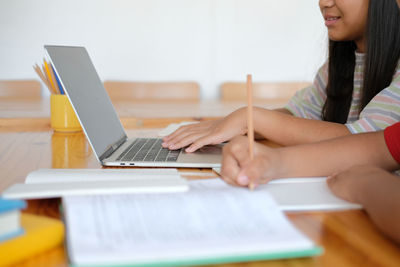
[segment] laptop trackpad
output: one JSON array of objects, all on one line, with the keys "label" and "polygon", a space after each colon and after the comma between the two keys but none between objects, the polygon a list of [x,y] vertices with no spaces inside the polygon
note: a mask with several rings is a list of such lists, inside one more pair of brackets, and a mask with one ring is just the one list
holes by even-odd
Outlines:
[{"label": "laptop trackpad", "polygon": [[194,163],[192,162],[201,163],[221,163],[222,157],[222,150],[223,144],[218,144],[220,145],[211,145],[205,146],[193,153],[188,153],[183,151],[180,155],[178,159],[179,162],[186,163]]}]

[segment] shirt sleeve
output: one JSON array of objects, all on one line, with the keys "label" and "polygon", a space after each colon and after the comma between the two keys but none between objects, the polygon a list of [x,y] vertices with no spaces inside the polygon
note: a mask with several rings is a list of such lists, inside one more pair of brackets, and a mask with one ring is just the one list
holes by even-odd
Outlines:
[{"label": "shirt sleeve", "polygon": [[299,91],[293,96],[285,107],[287,109],[295,116],[303,118],[322,120],[322,111],[324,104],[326,100],[326,89],[328,78],[328,62],[326,62],[319,70],[316,76],[312,85]]},{"label": "shirt sleeve", "polygon": [[361,112],[358,120],[354,122],[346,124],[346,125],[350,132],[354,134],[356,133],[369,132],[381,130],[400,121],[400,77],[397,77],[391,84],[391,85],[383,90],[375,96],[365,108]]},{"label": "shirt sleeve", "polygon": [[396,161],[400,164],[400,123],[397,123],[393,125],[388,127],[384,130],[384,136],[386,144],[391,154]]}]

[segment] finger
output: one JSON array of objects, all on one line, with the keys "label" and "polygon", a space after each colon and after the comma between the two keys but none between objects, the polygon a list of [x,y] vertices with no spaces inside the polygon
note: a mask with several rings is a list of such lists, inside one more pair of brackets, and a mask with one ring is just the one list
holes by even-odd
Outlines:
[{"label": "finger", "polygon": [[221,176],[221,179],[228,184],[234,186],[239,187],[237,186],[242,186],[238,184],[234,181],[230,179],[226,179],[226,178]]},{"label": "finger", "polygon": [[247,138],[241,137],[236,137],[230,142],[228,144],[224,146],[223,151],[223,155],[230,156],[234,158],[240,168],[243,168],[250,160],[249,156],[248,155],[248,147]]},{"label": "finger", "polygon": [[226,141],[230,139],[232,137],[227,137],[226,133],[223,130],[222,132],[217,130],[218,131],[207,132],[207,133],[204,131],[205,134],[200,138],[192,143],[186,150],[188,152],[193,152],[206,145],[213,144],[219,144]]},{"label": "finger", "polygon": [[163,140],[163,144],[161,144],[165,147],[168,147],[169,144],[173,143],[173,140],[177,138],[181,138],[179,137],[183,135],[185,136],[188,134],[189,130],[187,126],[182,126],[175,131],[169,135],[164,137]]},{"label": "finger", "polygon": [[234,183],[235,185],[236,183],[235,181],[237,176],[240,171],[240,168],[236,160],[232,155],[225,152],[223,152],[222,164],[221,169],[221,176],[223,180],[230,184]]},{"label": "finger", "polygon": [[190,153],[195,151],[206,145],[212,144],[216,144],[219,142],[212,141],[216,138],[214,136],[210,135],[206,135],[194,141],[185,151]]},{"label": "finger", "polygon": [[167,142],[180,135],[185,132],[190,131],[199,127],[201,123],[197,124],[191,125],[185,125],[180,127],[172,133],[168,135],[163,138],[163,141]]},{"label": "finger", "polygon": [[223,171],[222,173],[225,179],[229,179],[233,183],[237,185],[244,186],[248,186],[248,180],[246,176],[239,176],[243,166],[249,161],[249,157],[246,156],[246,153],[243,153],[243,150],[248,150],[242,146],[242,139],[235,139],[230,143],[223,148]]},{"label": "finger", "polygon": [[170,140],[177,135],[183,132],[184,126],[182,126],[180,127],[173,132],[166,136],[165,136],[162,138],[164,142],[166,142]]},{"label": "finger", "polygon": [[171,134],[171,135],[169,139],[164,141],[163,146],[171,149],[170,146],[174,145],[181,141],[184,138],[190,135],[197,134],[203,134],[203,135],[207,133],[207,128],[201,127],[200,128],[200,124],[195,124],[197,125],[190,125],[184,126],[177,130],[175,133]]},{"label": "finger", "polygon": [[[193,134],[188,134],[188,135],[179,140],[176,140],[176,142],[170,144],[169,149],[177,149],[188,146],[188,145],[192,144],[205,135],[205,133],[191,133]],[[186,149],[186,152],[194,152],[192,151],[187,151]]]},{"label": "finger", "polygon": [[[272,179],[266,175],[266,173],[268,169],[268,162],[265,161],[259,158],[255,158],[255,159],[247,164],[243,168],[239,174],[237,182],[241,184],[245,182],[247,183],[242,185],[247,185],[251,184],[256,187],[260,184],[264,184],[269,182]],[[247,180],[243,178],[246,176]]]},{"label": "finger", "polygon": [[[190,144],[195,140],[195,135],[192,134],[194,133],[187,131],[189,132],[184,132],[180,134],[182,135],[177,136],[165,143],[165,147],[169,148],[170,149],[177,149]],[[181,144],[184,143],[183,145]],[[193,141],[190,141],[191,140]]]},{"label": "finger", "polygon": [[195,140],[193,139],[189,142],[186,140],[183,145],[181,144],[177,147],[177,143],[181,141],[183,139],[191,135],[199,135],[195,138],[197,139],[209,133],[210,123],[205,122],[203,123],[199,123],[197,124],[184,126],[175,133],[173,133],[169,139],[165,141],[163,146],[168,148],[171,149],[177,149],[186,146],[190,144]]}]

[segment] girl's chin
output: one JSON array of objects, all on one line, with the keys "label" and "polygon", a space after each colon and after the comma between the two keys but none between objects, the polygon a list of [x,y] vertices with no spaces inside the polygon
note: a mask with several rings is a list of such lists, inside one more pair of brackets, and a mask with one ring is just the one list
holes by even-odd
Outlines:
[{"label": "girl's chin", "polygon": [[345,37],[339,35],[335,33],[328,32],[328,34],[329,40],[334,41],[347,41],[350,39],[344,38]]},{"label": "girl's chin", "polygon": [[353,41],[351,38],[346,38],[334,37],[330,37],[329,35],[329,40],[332,41],[338,42]]}]

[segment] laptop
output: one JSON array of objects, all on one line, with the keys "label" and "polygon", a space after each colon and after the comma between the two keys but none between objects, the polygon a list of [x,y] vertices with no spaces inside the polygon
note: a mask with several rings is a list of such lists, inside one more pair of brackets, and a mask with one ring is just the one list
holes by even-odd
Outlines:
[{"label": "laptop", "polygon": [[194,153],[185,153],[184,149],[172,151],[161,147],[162,140],[158,138],[139,138],[129,139],[120,121],[109,97],[99,77],[86,49],[82,47],[45,45],[45,49],[63,88],[71,103],[86,136],[99,162],[104,166],[118,166],[127,167],[131,166],[152,167],[177,167],[200,168],[211,168],[220,166],[222,157],[222,145],[207,146]]}]

